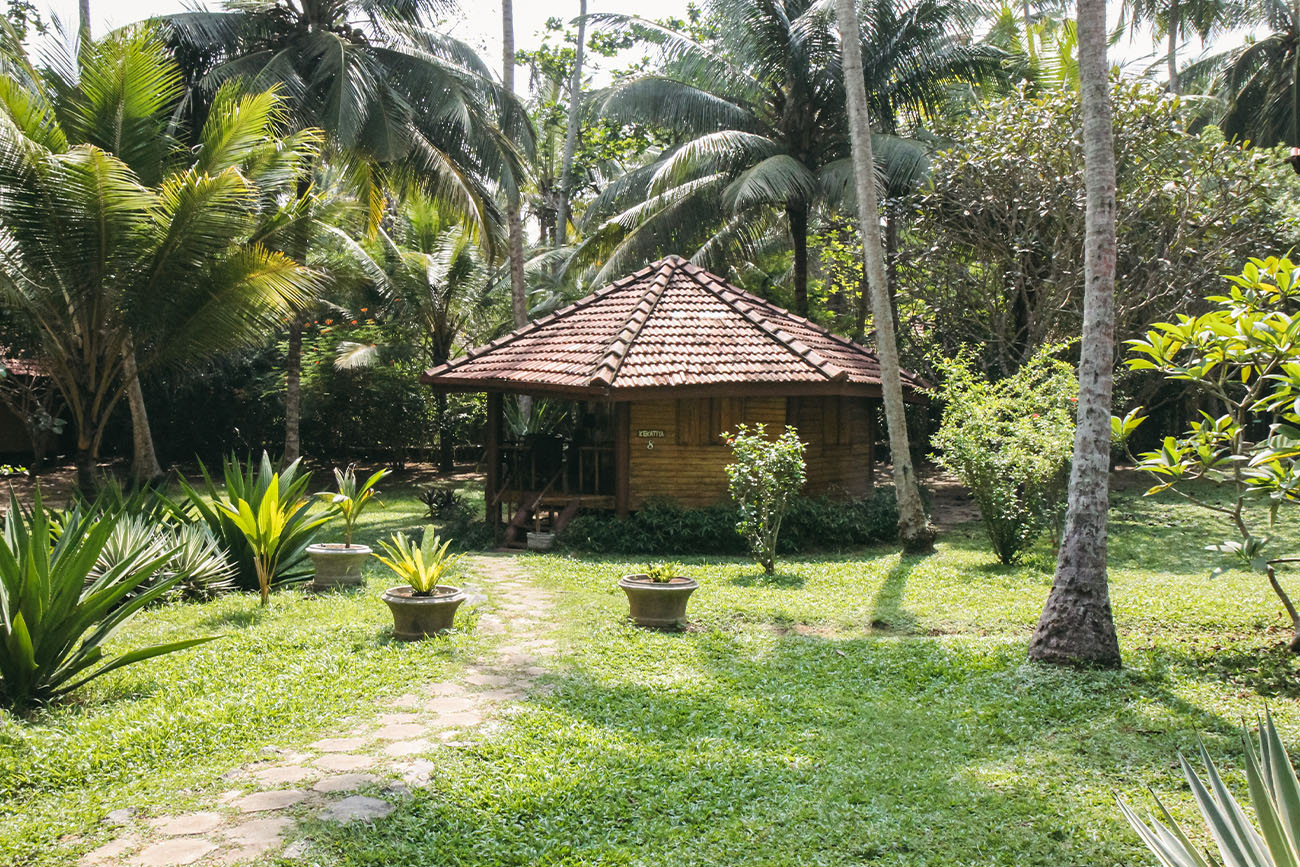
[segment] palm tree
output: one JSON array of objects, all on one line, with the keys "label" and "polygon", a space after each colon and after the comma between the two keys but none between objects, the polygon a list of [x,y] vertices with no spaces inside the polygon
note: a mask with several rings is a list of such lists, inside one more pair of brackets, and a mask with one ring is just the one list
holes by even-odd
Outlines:
[{"label": "palm tree", "polygon": [[[680,143],[608,186],[588,210],[588,224],[604,219],[586,241],[588,258],[603,262],[598,281],[663,252],[689,252],[694,260],[719,269],[736,249],[749,250],[773,228],[784,229],[792,245],[795,306],[802,315],[808,312],[808,239],[810,218],[818,206],[844,206],[851,199],[853,175],[838,46],[828,6],[815,0],[712,0],[707,8],[718,30],[717,43],[701,44],[680,33],[629,16],[591,15],[599,25],[628,29],[662,47],[666,63],[660,71],[619,84],[605,94],[599,107],[611,119],[645,123],[674,132]],[[953,83],[978,84],[999,71],[1002,53],[970,42],[963,33],[972,9],[962,0],[881,0],[872,4],[863,35],[864,77],[869,89],[870,111],[881,133],[898,133],[945,106]],[[918,148],[880,141],[876,158],[885,165],[902,151],[914,165]]]},{"label": "palm tree", "polygon": [[861,52],[861,40],[855,0],[836,0],[836,12],[841,38],[843,56],[842,63],[853,152],[854,180],[866,270],[876,333],[876,347],[880,362],[883,402],[885,407],[899,515],[899,532],[905,551],[922,552],[932,549],[934,536],[925,514],[915,473],[911,463],[892,306],[890,301],[876,187],[875,159],[872,150],[871,125]]},{"label": "palm tree", "polygon": [[[327,0],[299,3],[288,0],[251,0],[219,12],[195,11],[165,17],[170,41],[185,59],[194,102],[223,82],[237,78],[254,87],[281,86],[288,97],[297,126],[324,129],[330,159],[346,163],[361,198],[370,201],[373,224],[382,216],[385,185],[414,186],[437,198],[445,210],[472,227],[481,243],[494,246],[503,232],[492,194],[495,183],[517,188],[521,174],[519,150],[531,148],[531,130],[525,113],[512,95],[493,82],[489,70],[471,48],[427,26],[437,15],[454,9],[452,0]],[[286,462],[298,456],[302,318],[290,322],[286,380]],[[305,194],[310,184],[304,181],[298,192]],[[306,249],[294,251],[301,260]]]},{"label": "palm tree", "polygon": [[1220,122],[1225,135],[1267,147],[1282,144],[1300,148],[1300,1],[1289,5],[1283,0],[1260,0],[1261,20],[1271,31],[1261,38],[1251,38],[1239,47],[1209,60],[1206,64],[1217,70],[1212,89],[1226,101],[1226,110]]},{"label": "palm tree", "polygon": [[1078,24],[1086,199],[1085,278],[1084,316],[1080,354],[1078,412],[1065,527],[1052,589],[1030,644],[1029,658],[1045,662],[1119,667],[1120,654],[1109,598],[1107,574],[1107,536],[1114,342],[1114,291],[1116,256],[1116,174],[1110,97],[1105,0],[1078,0]]},{"label": "palm tree", "polygon": [[580,0],[577,35],[574,64],[571,71],[569,87],[569,101],[563,157],[560,178],[560,189],[559,208],[557,217],[558,247],[567,244],[569,222],[571,213],[572,177],[582,100],[582,79],[587,18],[587,0]]},{"label": "palm tree", "polygon": [[319,136],[311,129],[284,136],[285,105],[274,93],[244,94],[230,86],[215,93],[209,118],[188,148],[159,121],[170,118],[183,92],[180,72],[161,40],[147,28],[135,28],[80,46],[75,57],[40,72],[12,45],[7,63],[28,73],[8,76],[0,100],[0,302],[26,322],[39,358],[63,396],[76,429],[78,484],[87,492],[94,486],[93,469],[109,414],[128,389],[127,357],[134,357],[139,371],[187,364],[230,346],[255,342],[315,289],[316,274],[259,244],[259,231],[319,148]]},{"label": "palm tree", "polygon": [[[521,192],[517,184],[506,184],[507,208],[508,252],[510,270],[513,323],[517,329],[528,322],[527,293],[524,271],[523,230],[521,211]],[[503,89],[508,94],[514,95],[516,62],[512,0],[502,0],[503,43],[502,76]]]},{"label": "palm tree", "polygon": [[1134,32],[1149,25],[1155,38],[1165,38],[1167,42],[1166,59],[1169,91],[1176,94],[1181,92],[1178,58],[1178,50],[1180,43],[1195,34],[1203,41],[1242,22],[1243,3],[1228,0],[1125,0],[1129,26]]}]

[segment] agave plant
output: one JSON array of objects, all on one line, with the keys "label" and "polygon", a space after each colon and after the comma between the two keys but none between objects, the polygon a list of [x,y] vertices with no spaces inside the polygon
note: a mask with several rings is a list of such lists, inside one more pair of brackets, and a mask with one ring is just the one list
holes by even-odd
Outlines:
[{"label": "agave plant", "polygon": [[334,469],[337,487],[337,492],[320,492],[316,496],[338,511],[344,523],[345,547],[351,547],[356,523],[362,513],[378,493],[373,487],[390,473],[388,469],[380,469],[359,485],[353,465],[349,465],[345,470]]},{"label": "agave plant", "polygon": [[414,596],[428,596],[433,594],[441,582],[454,571],[463,555],[452,555],[448,553],[452,540],[443,541],[435,534],[425,532],[422,542],[418,544],[403,533],[398,532],[389,540],[382,540],[378,543],[388,557],[377,553],[373,555],[409,584]]},{"label": "agave plant", "polygon": [[170,590],[177,578],[159,581],[150,589],[128,600],[129,596],[165,566],[174,551],[147,544],[88,581],[121,517],[73,508],[64,514],[60,527],[45,510],[38,489],[31,510],[25,510],[12,492],[0,542],[0,703],[19,709],[57,697],[115,669],[212,640],[212,635],[144,647],[106,660],[103,645],[141,609]]},{"label": "agave plant", "polygon": [[[232,559],[236,568],[235,584],[242,590],[261,590],[264,576],[272,585],[304,580],[311,574],[304,550],[316,541],[316,533],[325,517],[311,515],[312,500],[305,495],[310,476],[299,473],[299,461],[294,461],[281,473],[275,472],[268,454],[264,452],[259,462],[241,462],[234,454],[223,462],[224,490],[218,487],[204,465],[200,463],[203,486],[202,492],[182,480],[181,485],[190,507]],[[278,539],[273,558],[267,559],[264,552],[260,559],[246,530],[239,523],[240,503],[246,503],[251,514],[258,515],[273,488],[275,492],[275,511],[280,513]],[[274,567],[265,577],[260,570],[269,563]],[[225,503],[229,508],[220,508],[216,503]]]},{"label": "agave plant", "polygon": [[[1220,852],[1223,867],[1294,867],[1300,863],[1300,784],[1270,715],[1266,715],[1258,730],[1258,752],[1247,734],[1242,734],[1247,760],[1245,769],[1250,800],[1260,826],[1257,831],[1227,787],[1203,745],[1199,749],[1206,777],[1205,781],[1180,753],[1180,764],[1197,805]],[[1215,862],[1200,852],[1157,797],[1160,819],[1148,814],[1145,819],[1121,799],[1118,805],[1135,831],[1164,867],[1211,867]]]}]

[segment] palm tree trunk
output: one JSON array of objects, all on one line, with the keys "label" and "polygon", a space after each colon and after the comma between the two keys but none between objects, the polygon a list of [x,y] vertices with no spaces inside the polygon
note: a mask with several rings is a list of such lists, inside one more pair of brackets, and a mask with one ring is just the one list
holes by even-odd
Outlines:
[{"label": "palm tree trunk", "polygon": [[[524,270],[523,233],[520,194],[517,177],[506,187],[507,207],[508,249],[513,319],[516,328],[527,325],[527,293]],[[503,54],[502,80],[507,95],[513,95],[515,84],[515,44],[513,28],[513,0],[502,0]]]},{"label": "palm tree trunk", "polygon": [[1168,87],[1169,91],[1174,94],[1181,93],[1177,59],[1178,38],[1181,28],[1179,0],[1170,0],[1170,5],[1168,13],[1168,46],[1167,61],[1169,82]]},{"label": "palm tree trunk", "polygon": [[140,380],[133,344],[128,343],[123,354],[123,375],[126,380],[126,394],[132,422],[133,456],[131,473],[133,481],[138,484],[146,484],[162,477],[163,472],[157,458]]},{"label": "palm tree trunk", "polygon": [[583,66],[587,4],[586,0],[580,0],[580,12],[575,59],[570,82],[570,102],[568,110],[565,145],[562,162],[561,189],[556,228],[557,237],[556,246],[561,246],[567,242],[567,233],[571,212],[572,172],[577,140],[581,94],[581,79]]},{"label": "palm tree trunk", "polygon": [[807,248],[808,224],[808,207],[802,203],[789,203],[786,209],[794,252],[793,275],[796,313],[806,318],[809,314],[809,302],[807,289],[808,279],[808,252]]},{"label": "palm tree trunk", "polygon": [[1105,0],[1078,0],[1078,36],[1085,166],[1086,212],[1084,317],[1080,355],[1078,415],[1066,519],[1052,590],[1029,646],[1029,658],[1043,662],[1119,667],[1121,659],[1109,598],[1107,574],[1107,532],[1114,340],[1114,310],[1116,175],[1108,75]]},{"label": "palm tree trunk", "polygon": [[89,43],[91,36],[90,9],[90,0],[79,0],[79,25],[78,34],[83,43]]},{"label": "palm tree trunk", "polygon": [[841,34],[842,62],[849,116],[860,227],[863,236],[864,262],[868,280],[876,335],[876,347],[881,369],[882,390],[899,512],[899,532],[905,551],[922,552],[933,548],[934,532],[925,514],[913,466],[905,417],[900,368],[893,318],[889,298],[876,188],[869,113],[861,54],[861,38],[854,0],[836,0],[836,15]]},{"label": "palm tree trunk", "polygon": [[1293,11],[1293,18],[1292,27],[1295,38],[1293,48],[1293,147],[1300,148],[1300,0],[1295,0]]},{"label": "palm tree trunk", "polygon": [[300,316],[295,316],[289,327],[286,363],[285,418],[285,441],[282,462],[286,466],[299,458],[301,453],[300,433],[301,411],[301,371],[303,326]]}]

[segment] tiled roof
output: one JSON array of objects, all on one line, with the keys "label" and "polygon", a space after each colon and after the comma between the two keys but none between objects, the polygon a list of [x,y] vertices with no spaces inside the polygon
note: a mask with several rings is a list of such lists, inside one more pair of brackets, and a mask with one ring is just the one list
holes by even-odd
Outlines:
[{"label": "tiled roof", "polygon": [[[774,394],[822,393],[871,394],[880,392],[879,364],[875,353],[743,290],[681,258],[671,255],[568,306],[428,372],[422,377],[425,383],[462,390],[546,391],[618,398],[667,391],[721,392],[741,384],[765,386]],[[904,389],[922,388],[922,380],[904,371]]]},{"label": "tiled roof", "polygon": [[0,346],[0,366],[4,367],[10,374],[20,376],[40,376],[44,374],[45,368],[37,361],[33,359],[16,355],[8,355],[12,350],[5,346]]}]

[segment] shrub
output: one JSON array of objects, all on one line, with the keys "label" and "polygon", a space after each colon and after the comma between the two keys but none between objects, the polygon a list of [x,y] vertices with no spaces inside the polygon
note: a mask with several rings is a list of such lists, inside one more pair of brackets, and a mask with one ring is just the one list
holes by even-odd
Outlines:
[{"label": "shrub", "polygon": [[390,473],[387,469],[380,469],[367,478],[364,482],[358,483],[354,466],[350,465],[344,470],[334,469],[337,490],[333,492],[319,492],[316,496],[337,512],[344,523],[345,547],[351,547],[356,524],[363,512],[379,492],[373,487]]},{"label": "shrub", "polygon": [[[120,512],[115,515],[115,525],[92,571],[92,578],[106,573],[121,563],[129,562],[144,552],[155,553],[168,552],[167,559],[150,581],[139,585],[132,596],[150,589],[162,580],[172,584],[171,594],[187,599],[209,599],[221,592],[234,589],[235,566],[207,527],[197,523],[185,524],[154,523],[142,515]],[[105,510],[100,515],[113,515],[111,511]]]},{"label": "shrub", "polygon": [[98,576],[92,572],[121,517],[72,508],[56,523],[44,508],[38,489],[31,511],[23,510],[12,492],[0,545],[0,702],[18,709],[62,695],[111,670],[208,641],[214,637],[199,637],[137,649],[106,661],[102,645],[142,608],[169,591],[179,576],[158,581],[152,588],[128,600],[130,595],[166,565],[175,551],[150,544],[132,552]]},{"label": "shrub", "polygon": [[426,532],[418,543],[399,531],[389,540],[380,540],[379,545],[385,553],[373,555],[408,584],[415,596],[432,596],[438,586],[456,571],[463,554],[449,554],[452,540],[443,541],[437,534]]},{"label": "shrub", "polygon": [[773,574],[780,527],[792,500],[797,496],[805,481],[804,445],[798,438],[796,429],[788,426],[776,440],[766,438],[762,423],[752,429],[742,423],[734,433],[724,435],[733,452],[734,460],[726,466],[730,494],[739,506],[738,532],[745,538],[754,557],[768,575]]},{"label": "shrub", "polygon": [[1014,374],[994,383],[974,372],[965,358],[943,363],[944,383],[937,392],[945,405],[940,429],[932,442],[940,450],[934,460],[954,473],[973,495],[994,551],[1002,563],[1014,563],[1045,529],[1056,529],[1062,519],[1073,446],[1077,383],[1071,366],[1050,356],[1060,347],[1044,347]]}]

